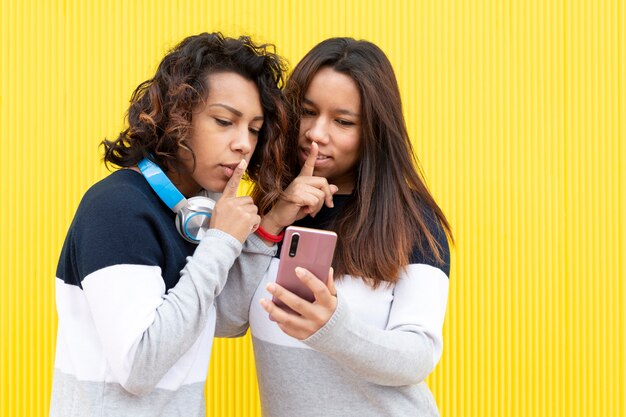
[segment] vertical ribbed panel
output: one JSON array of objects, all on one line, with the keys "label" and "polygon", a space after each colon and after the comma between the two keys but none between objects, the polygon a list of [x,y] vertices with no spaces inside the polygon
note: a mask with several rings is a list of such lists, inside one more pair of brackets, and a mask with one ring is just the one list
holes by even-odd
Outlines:
[{"label": "vertical ribbed panel", "polygon": [[[138,83],[151,76],[165,51],[188,34],[219,29],[230,35],[244,33],[275,44],[293,65],[317,42],[332,35],[372,39],[387,52],[397,71],[411,137],[429,183],[454,228],[456,241],[442,361],[428,381],[444,416],[626,416],[626,131],[626,6],[622,0],[587,1],[543,0],[513,1],[482,0],[396,1],[271,1],[235,0],[227,2],[147,0],[102,2],[26,0],[0,2],[0,279],[0,416],[47,416],[55,347],[54,277],[58,253],[83,191],[106,174],[98,143],[119,133],[131,93]],[[251,346],[248,338],[216,341],[207,390],[208,416],[260,416]]]}]

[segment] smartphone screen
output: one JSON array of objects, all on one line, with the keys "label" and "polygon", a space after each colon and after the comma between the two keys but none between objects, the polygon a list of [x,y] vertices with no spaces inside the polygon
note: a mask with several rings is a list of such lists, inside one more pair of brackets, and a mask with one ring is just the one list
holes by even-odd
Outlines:
[{"label": "smartphone screen", "polygon": [[[337,236],[335,232],[294,226],[289,226],[286,230],[280,257],[280,261],[277,274],[276,283],[304,299],[313,302],[315,297],[312,292],[295,274],[295,267],[302,267],[308,270],[326,284],[333,258]],[[278,306],[288,311],[293,311],[274,297],[273,302]]]}]

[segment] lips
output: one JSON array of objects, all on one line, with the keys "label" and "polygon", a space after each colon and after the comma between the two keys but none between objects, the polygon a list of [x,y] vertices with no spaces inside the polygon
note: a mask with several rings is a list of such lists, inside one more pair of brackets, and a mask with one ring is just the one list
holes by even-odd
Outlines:
[{"label": "lips", "polygon": [[233,175],[234,171],[239,164],[239,162],[235,163],[229,164],[220,164],[220,166],[223,170],[226,176],[230,178]]},{"label": "lips", "polygon": [[[331,159],[331,157],[327,155],[324,155],[318,152],[317,157],[315,160],[318,161],[324,161],[330,159]],[[307,159],[309,156],[309,154],[311,151],[312,150],[308,149],[301,148],[300,150],[304,156],[304,159]]]}]

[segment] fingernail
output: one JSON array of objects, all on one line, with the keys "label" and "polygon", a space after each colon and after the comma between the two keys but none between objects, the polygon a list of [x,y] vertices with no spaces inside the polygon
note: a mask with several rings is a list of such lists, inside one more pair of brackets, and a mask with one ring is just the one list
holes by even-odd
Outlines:
[{"label": "fingernail", "polygon": [[266,286],[266,290],[269,292],[273,293],[274,292],[276,287],[275,288],[275,284],[271,283],[268,283]]},{"label": "fingernail", "polygon": [[300,277],[303,275],[304,275],[304,269],[300,267],[296,267],[295,270],[296,275]]}]

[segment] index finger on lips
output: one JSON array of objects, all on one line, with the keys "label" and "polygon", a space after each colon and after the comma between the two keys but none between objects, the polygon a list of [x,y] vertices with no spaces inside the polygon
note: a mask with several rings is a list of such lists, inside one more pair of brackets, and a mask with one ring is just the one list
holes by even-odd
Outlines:
[{"label": "index finger on lips", "polygon": [[318,154],[319,150],[318,146],[316,142],[312,142],[309,150],[309,154],[301,170],[300,175],[303,176],[312,176],[314,172],[315,164]]},{"label": "index finger on lips", "polygon": [[247,163],[243,158],[235,168],[232,175],[228,181],[222,195],[224,197],[236,197],[238,188],[241,180],[245,172],[246,167]]}]

